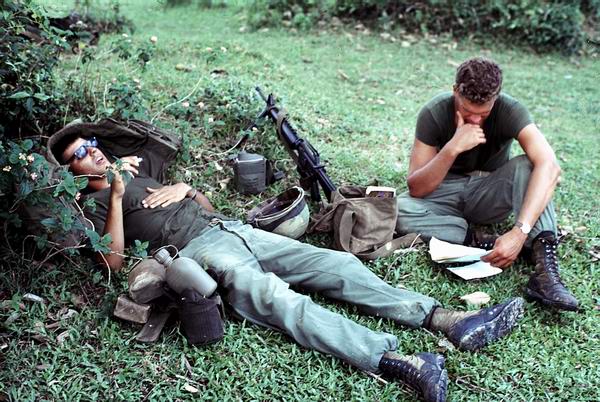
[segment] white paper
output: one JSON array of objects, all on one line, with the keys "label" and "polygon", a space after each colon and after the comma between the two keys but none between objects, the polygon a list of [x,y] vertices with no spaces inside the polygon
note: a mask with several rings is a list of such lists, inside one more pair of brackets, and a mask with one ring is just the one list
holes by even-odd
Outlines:
[{"label": "white paper", "polygon": [[469,262],[474,261],[478,261],[482,256],[486,255],[489,251],[479,248],[470,247],[451,243],[439,240],[434,237],[432,237],[429,244],[429,252],[433,261],[440,263]]},{"label": "white paper", "polygon": [[479,306],[488,303],[491,299],[491,298],[487,293],[480,291],[476,291],[476,292],[461,296],[460,299],[466,301],[468,305]]},{"label": "white paper", "polygon": [[449,271],[455,274],[465,280],[468,280],[484,278],[496,275],[502,272],[502,269],[491,266],[488,262],[479,261],[472,264],[460,267],[451,267],[445,268]]}]

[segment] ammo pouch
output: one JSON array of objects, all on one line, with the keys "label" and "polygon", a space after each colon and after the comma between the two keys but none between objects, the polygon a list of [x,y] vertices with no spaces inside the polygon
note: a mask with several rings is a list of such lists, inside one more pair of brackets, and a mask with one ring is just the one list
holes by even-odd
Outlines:
[{"label": "ammo pouch", "polygon": [[264,191],[272,183],[283,178],[283,173],[275,169],[272,162],[261,155],[241,151],[241,153],[228,157],[233,166],[234,174],[234,182],[237,191],[242,194],[258,194]]},{"label": "ammo pouch", "polygon": [[180,321],[180,329],[190,344],[198,346],[206,345],[220,341],[224,335],[224,324],[219,307],[221,303],[220,297],[216,294],[209,298],[205,298],[193,289],[186,289],[179,294],[178,303],[178,309]]},{"label": "ammo pouch", "polygon": [[366,187],[346,185],[348,186],[341,186],[332,194],[331,203],[324,207],[314,219],[308,232],[333,232],[333,248],[351,253],[362,259],[369,260],[387,256],[397,249],[410,247],[419,241],[418,236],[413,233],[393,239],[397,217],[397,207],[396,198],[366,197]]}]

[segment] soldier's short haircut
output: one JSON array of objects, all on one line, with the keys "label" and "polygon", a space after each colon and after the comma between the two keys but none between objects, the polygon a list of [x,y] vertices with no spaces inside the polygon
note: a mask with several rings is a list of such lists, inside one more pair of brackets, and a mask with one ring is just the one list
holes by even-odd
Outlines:
[{"label": "soldier's short haircut", "polygon": [[502,82],[502,70],[493,60],[480,57],[467,60],[460,65],[457,69],[455,81],[455,90],[462,96],[468,100],[476,104],[482,104],[490,100],[500,93]]}]

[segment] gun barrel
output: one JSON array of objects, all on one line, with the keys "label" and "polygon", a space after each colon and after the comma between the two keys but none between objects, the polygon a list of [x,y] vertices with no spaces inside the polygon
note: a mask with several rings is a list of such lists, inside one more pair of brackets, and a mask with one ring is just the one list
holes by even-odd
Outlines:
[{"label": "gun barrel", "polygon": [[[310,179],[313,184],[311,188],[312,197],[315,201],[319,201],[318,187],[316,181],[320,184],[328,200],[331,201],[332,192],[337,189],[325,171],[325,166],[321,164],[319,154],[316,150],[309,142],[304,139],[300,138],[292,126],[288,123],[287,119],[283,119],[278,128],[281,141],[284,142],[289,149],[297,154],[298,170],[302,178]],[[268,116],[277,124],[280,111],[275,105],[272,95],[266,97],[258,85],[255,90],[267,105],[265,109],[259,117]]]},{"label": "gun barrel", "polygon": [[[300,173],[306,176],[314,176],[321,186],[328,200],[331,201],[331,194],[337,188],[327,174],[324,166],[321,162],[319,153],[307,140],[299,137],[291,125],[285,119],[281,125],[281,134],[282,140],[286,142],[292,149],[298,153],[298,159]],[[274,113],[270,115],[276,121],[278,116]]]},{"label": "gun barrel", "polygon": [[259,95],[263,101],[267,102],[267,99],[259,86],[256,86],[255,89],[256,91]]}]

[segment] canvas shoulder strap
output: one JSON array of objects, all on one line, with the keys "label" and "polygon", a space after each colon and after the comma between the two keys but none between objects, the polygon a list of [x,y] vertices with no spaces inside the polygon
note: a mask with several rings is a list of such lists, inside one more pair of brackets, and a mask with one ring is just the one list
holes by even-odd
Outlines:
[{"label": "canvas shoulder strap", "polygon": [[390,255],[395,251],[401,249],[413,247],[415,245],[423,243],[419,235],[415,233],[410,233],[401,237],[395,238],[391,240],[383,245],[370,252],[355,254],[360,258],[366,260],[373,260],[382,257],[386,257]]}]

